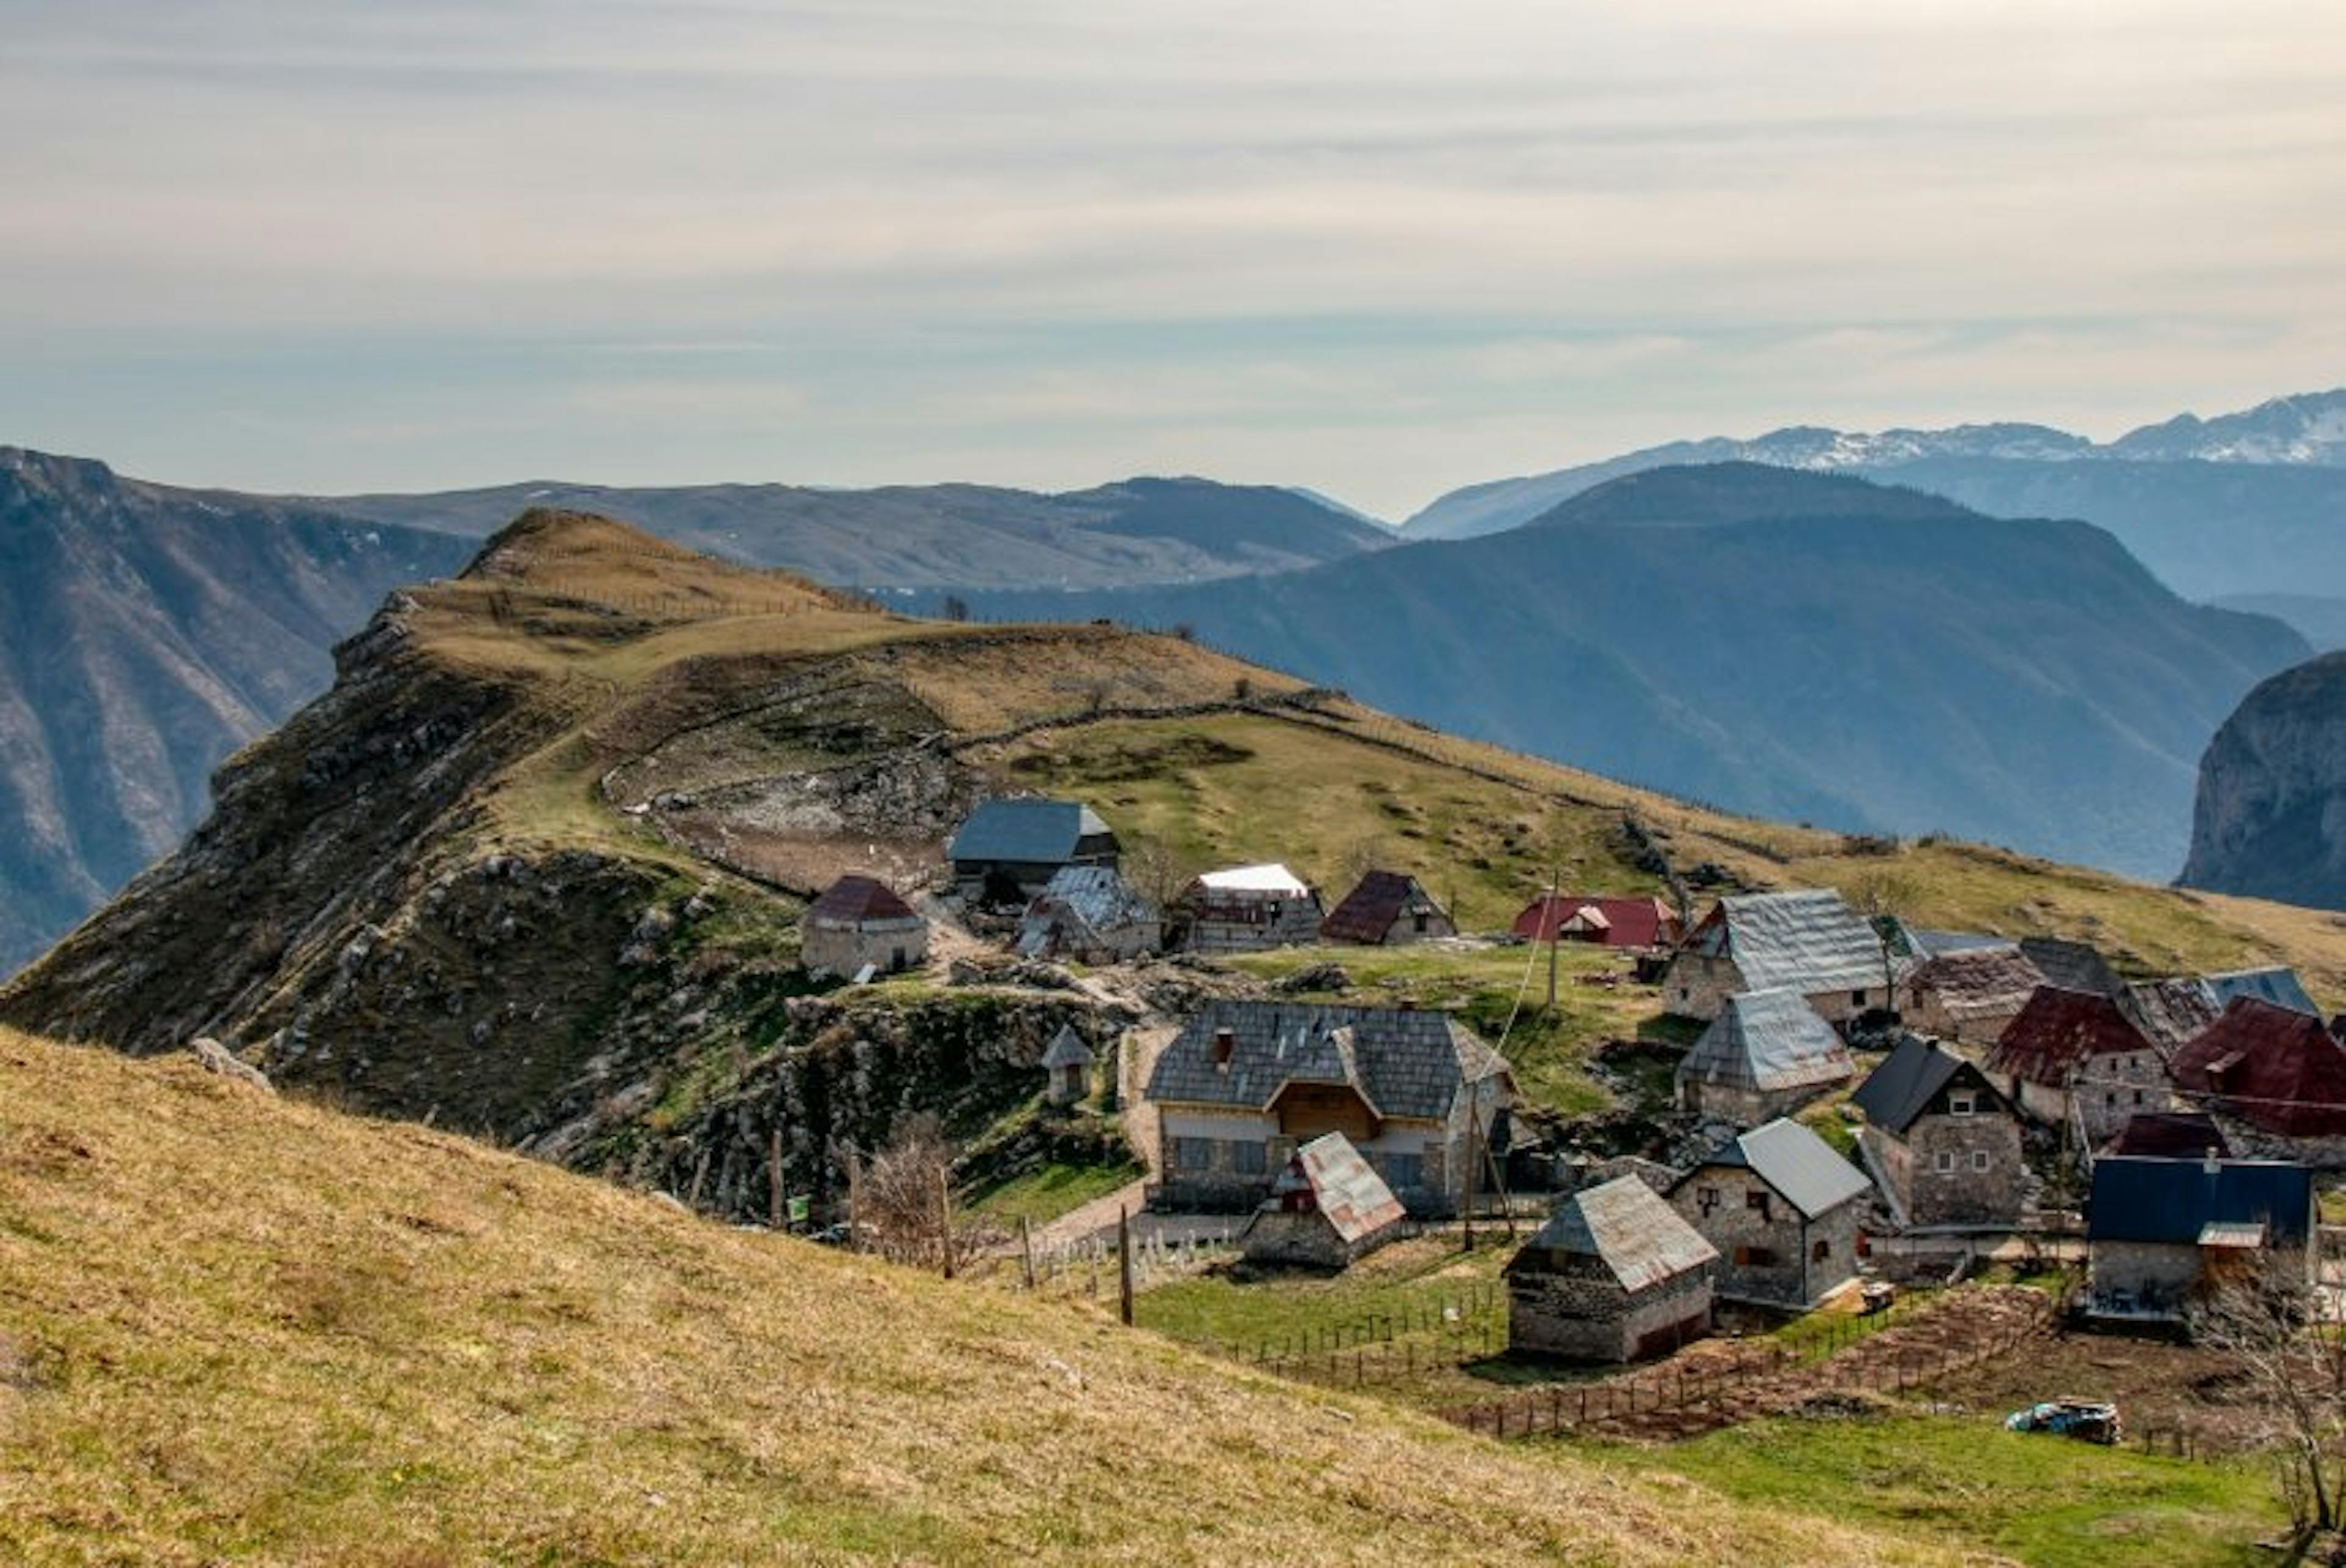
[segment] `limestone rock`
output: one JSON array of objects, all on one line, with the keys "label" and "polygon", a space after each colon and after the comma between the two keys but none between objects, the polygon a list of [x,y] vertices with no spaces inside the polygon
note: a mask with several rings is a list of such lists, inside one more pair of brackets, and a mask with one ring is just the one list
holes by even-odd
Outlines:
[{"label": "limestone rock", "polygon": [[2331,909],[2346,909],[2346,653],[2331,653],[2283,672],[2254,688],[2213,738],[2201,762],[2191,850],[2179,881],[2188,886]]},{"label": "limestone rock", "polygon": [[265,1092],[274,1094],[273,1087],[266,1074],[238,1059],[219,1041],[208,1036],[196,1038],[190,1044],[189,1049],[199,1064],[209,1073],[246,1084]]}]

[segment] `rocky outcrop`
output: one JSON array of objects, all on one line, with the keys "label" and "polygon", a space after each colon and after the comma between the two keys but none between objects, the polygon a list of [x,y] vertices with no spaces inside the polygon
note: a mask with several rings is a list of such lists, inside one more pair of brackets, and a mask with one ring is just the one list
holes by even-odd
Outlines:
[{"label": "rocky outcrop", "polygon": [[2183,885],[2331,909],[2346,909],[2346,652],[2320,657],[2269,679],[2251,691],[2210,742],[2201,764],[2191,850],[2180,880]]}]

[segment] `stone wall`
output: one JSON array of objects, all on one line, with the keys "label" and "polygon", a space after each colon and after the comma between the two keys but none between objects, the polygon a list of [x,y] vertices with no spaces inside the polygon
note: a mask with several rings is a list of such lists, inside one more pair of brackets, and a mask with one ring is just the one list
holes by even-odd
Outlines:
[{"label": "stone wall", "polygon": [[[1730,960],[1684,951],[1673,956],[1661,980],[1665,1010],[1675,1016],[1707,1022],[1717,1018],[1729,997],[1750,990],[1738,967]],[[1851,1022],[1869,1011],[1896,1005],[1903,999],[1903,988],[1891,989],[1877,981],[1868,986],[1820,992],[1807,995],[1810,1005],[1826,1022],[1839,1025]]]},{"label": "stone wall", "polygon": [[801,928],[801,961],[811,974],[852,978],[867,965],[884,974],[917,965],[925,960],[929,932],[925,921],[870,921],[861,925],[809,921]]},{"label": "stone wall", "polygon": [[1862,1196],[1810,1222],[1753,1172],[1737,1166],[1702,1166],[1678,1186],[1669,1198],[1673,1207],[1721,1253],[1716,1290],[1720,1298],[1804,1308],[1856,1272],[1856,1242],[1865,1207]]},{"label": "stone wall", "polygon": [[2199,1281],[2201,1264],[2199,1249],[2194,1245],[2094,1241],[2088,1252],[2088,1310],[2109,1315],[2180,1316]]},{"label": "stone wall", "polygon": [[[1252,1209],[1269,1196],[1272,1181],[1303,1140],[1283,1135],[1271,1118],[1257,1112],[1180,1105],[1159,1111],[1158,1196],[1169,1207],[1236,1213]],[[1414,1218],[1443,1218],[1457,1212],[1456,1162],[1464,1153],[1453,1151],[1440,1125],[1388,1120],[1375,1135],[1355,1145]],[[1250,1144],[1261,1151],[1261,1170],[1240,1147]],[[1413,1159],[1417,1181],[1406,1179]]]},{"label": "stone wall", "polygon": [[1509,1274],[1509,1352],[1618,1363],[1633,1359],[1643,1341],[1683,1325],[1683,1339],[1698,1338],[1708,1332],[1713,1292],[1712,1268],[1707,1267],[1683,1273],[1634,1294],[1624,1289],[1608,1267],[1594,1257],[1557,1259],[1558,1268],[1514,1268]]},{"label": "stone wall", "polygon": [[1991,1112],[1964,1115],[1924,1115],[1909,1128],[1905,1146],[1911,1156],[1909,1186],[1902,1203],[1909,1223],[1915,1226],[2011,1226],[2019,1221],[2026,1177],[2019,1124],[2011,1115]]},{"label": "stone wall", "polygon": [[1259,1209],[1240,1237],[1245,1258],[1251,1263],[1341,1269],[1389,1239],[1399,1227],[1396,1223],[1348,1244],[1321,1214],[1316,1211],[1298,1213],[1266,1207]]}]

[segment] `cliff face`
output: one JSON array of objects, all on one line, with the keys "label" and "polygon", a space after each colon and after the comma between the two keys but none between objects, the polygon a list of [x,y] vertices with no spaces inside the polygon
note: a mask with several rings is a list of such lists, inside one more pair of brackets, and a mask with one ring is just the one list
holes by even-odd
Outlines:
[{"label": "cliff face", "polygon": [[2346,653],[2332,653],[2295,667],[2255,687],[2214,737],[2201,763],[2191,850],[2180,881],[2189,886],[2331,909],[2346,909]]}]

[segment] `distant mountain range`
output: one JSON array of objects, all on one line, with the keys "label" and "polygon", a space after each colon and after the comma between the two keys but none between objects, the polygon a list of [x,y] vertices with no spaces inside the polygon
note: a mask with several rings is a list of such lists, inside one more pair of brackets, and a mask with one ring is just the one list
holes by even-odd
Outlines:
[{"label": "distant mountain range", "polygon": [[2286,592],[2346,598],[2346,390],[2270,400],[2249,411],[2204,421],[2186,414],[2103,443],[2037,424],[1989,424],[1863,433],[1794,426],[1749,440],[1715,439],[1673,443],[1594,463],[1460,489],[1437,500],[1403,524],[1404,539],[1466,538],[1518,527],[1598,484],[1655,467],[1692,463],[1749,462],[1810,471],[1846,473],[1928,490],[1994,516],[2076,516],[2110,530],[2178,593],[2195,599]]},{"label": "distant mountain range", "polygon": [[1739,810],[1867,831],[1948,831],[2164,880],[2183,861],[2198,753],[2249,687],[2307,655],[2307,642],[2276,621],[2193,605],[2167,590],[2106,532],[2079,522],[1993,519],[1934,496],[1845,477],[1742,463],[1665,468],[1613,480],[1548,511],[1534,524],[1474,539],[1413,544],[1275,578],[1111,594],[975,596],[989,616],[1113,616],[1138,625],[1187,626],[1213,644],[1430,723]]}]

